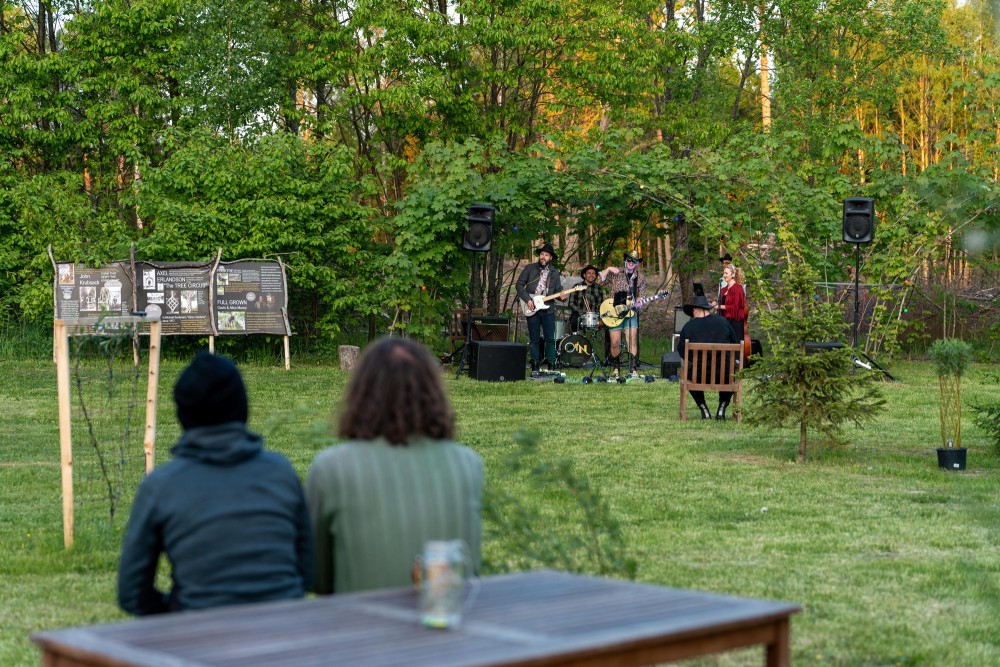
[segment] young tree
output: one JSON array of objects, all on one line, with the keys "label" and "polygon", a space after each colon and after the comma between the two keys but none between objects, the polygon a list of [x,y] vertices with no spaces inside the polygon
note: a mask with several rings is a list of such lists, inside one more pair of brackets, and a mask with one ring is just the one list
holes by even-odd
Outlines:
[{"label": "young tree", "polygon": [[843,331],[842,309],[836,304],[820,301],[815,293],[816,273],[799,258],[790,256],[782,281],[783,293],[775,310],[761,314],[763,327],[768,334],[772,354],[757,361],[752,367],[743,371],[743,378],[755,381],[750,388],[746,422],[754,426],[782,427],[790,424],[799,426],[798,462],[805,462],[808,428],[818,429],[830,439],[837,440],[842,423],[853,422],[857,425],[872,419],[885,403],[878,388],[873,383],[875,376],[853,368],[851,349],[846,347],[809,354],[806,343],[812,341],[834,341]]}]

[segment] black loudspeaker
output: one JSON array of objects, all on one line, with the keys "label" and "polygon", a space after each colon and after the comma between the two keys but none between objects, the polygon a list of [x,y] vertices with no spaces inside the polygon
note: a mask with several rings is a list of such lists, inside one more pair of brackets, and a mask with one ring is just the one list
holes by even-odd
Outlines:
[{"label": "black loudspeaker", "polygon": [[833,342],[806,342],[805,348],[807,354],[811,354],[844,348],[843,343]]},{"label": "black loudspeaker", "polygon": [[493,234],[493,225],[495,214],[495,210],[493,206],[486,204],[473,204],[468,208],[467,219],[468,225],[463,237],[462,248],[476,252],[486,252],[491,249]]},{"label": "black loudspeaker", "polygon": [[873,240],[874,226],[874,199],[865,197],[851,197],[845,199],[843,203],[843,241],[850,243],[868,243]]},{"label": "black loudspeaker", "polygon": [[469,357],[469,376],[477,380],[502,382],[507,381],[523,381],[526,377],[527,344],[519,343],[484,341],[472,341]]},{"label": "black loudspeaker", "polygon": [[661,378],[668,379],[671,377],[678,377],[682,360],[680,354],[676,352],[668,352],[663,355],[661,361]]}]

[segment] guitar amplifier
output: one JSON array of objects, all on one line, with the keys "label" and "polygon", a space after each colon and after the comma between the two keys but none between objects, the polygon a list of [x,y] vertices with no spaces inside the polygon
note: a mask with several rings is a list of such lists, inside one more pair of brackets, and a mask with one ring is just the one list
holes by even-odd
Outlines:
[{"label": "guitar amplifier", "polygon": [[683,310],[683,306],[679,305],[675,307],[674,318],[674,333],[679,334],[685,324],[691,319]]},{"label": "guitar amplifier", "polygon": [[504,342],[509,341],[509,328],[510,318],[501,316],[473,316],[473,323],[472,340]]},{"label": "guitar amplifier", "polygon": [[526,377],[527,344],[519,343],[484,341],[473,341],[470,346],[469,359],[469,376],[477,380],[502,382],[507,381],[523,381]]}]

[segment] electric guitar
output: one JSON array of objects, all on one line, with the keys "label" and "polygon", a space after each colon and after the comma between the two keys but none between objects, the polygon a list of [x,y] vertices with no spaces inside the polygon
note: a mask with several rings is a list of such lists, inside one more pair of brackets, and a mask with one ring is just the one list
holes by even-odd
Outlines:
[{"label": "electric guitar", "polygon": [[602,321],[606,326],[611,327],[619,325],[625,318],[630,317],[635,314],[634,309],[640,308],[657,300],[665,298],[669,296],[669,291],[664,290],[652,296],[647,297],[636,302],[628,301],[624,304],[614,305],[613,298],[609,298],[602,302],[600,309],[600,316]]},{"label": "electric guitar", "polygon": [[[533,309],[529,308],[529,302],[520,301],[521,308],[525,316],[530,318],[542,310],[548,309],[550,307],[546,302],[559,298],[562,292],[547,296],[539,295],[531,295],[531,303],[535,304]],[[586,286],[582,284],[562,291],[567,293],[570,293],[585,290]]]}]

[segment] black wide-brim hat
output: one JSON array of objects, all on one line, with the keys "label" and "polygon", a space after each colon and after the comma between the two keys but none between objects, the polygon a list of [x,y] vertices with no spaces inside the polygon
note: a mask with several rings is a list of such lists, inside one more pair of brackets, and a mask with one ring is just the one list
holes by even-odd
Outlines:
[{"label": "black wide-brim hat", "polygon": [[584,274],[589,270],[593,270],[600,275],[600,269],[591,264],[589,264],[581,269],[580,274],[581,278],[585,277]]},{"label": "black wide-brim hat", "polygon": [[720,263],[721,262],[725,262],[727,261],[732,262],[733,259],[730,253],[726,253],[725,255],[719,258]]},{"label": "black wide-brim hat", "polygon": [[691,303],[683,305],[683,312],[689,317],[693,317],[693,312],[695,308],[699,308],[707,310],[712,310],[712,305],[704,295],[696,295]]},{"label": "black wide-brim hat", "polygon": [[637,251],[625,251],[623,261],[627,261],[630,260],[641,264],[642,260]]},{"label": "black wide-brim hat", "polygon": [[550,243],[545,243],[542,247],[535,250],[535,254],[537,255],[543,252],[548,252],[552,257],[554,261],[557,257],[556,253],[553,247]]}]

